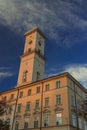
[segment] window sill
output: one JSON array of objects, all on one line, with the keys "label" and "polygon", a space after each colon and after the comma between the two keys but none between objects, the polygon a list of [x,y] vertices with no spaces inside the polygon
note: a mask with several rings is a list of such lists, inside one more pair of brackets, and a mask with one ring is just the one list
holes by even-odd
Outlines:
[{"label": "window sill", "polygon": [[34,110],[39,110],[40,108],[39,106],[38,108],[34,108]]},{"label": "window sill", "polygon": [[54,106],[62,106],[62,104],[57,104]]},{"label": "window sill", "polygon": [[44,106],[44,108],[50,108],[50,106]]}]

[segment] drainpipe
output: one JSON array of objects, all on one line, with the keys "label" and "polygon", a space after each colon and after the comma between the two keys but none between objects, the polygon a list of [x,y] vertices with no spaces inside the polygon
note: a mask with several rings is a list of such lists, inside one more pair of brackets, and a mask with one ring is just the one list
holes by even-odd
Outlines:
[{"label": "drainpipe", "polygon": [[74,86],[74,91],[75,103],[76,115],[76,120],[77,126],[77,130],[79,130],[78,118],[78,114],[77,105],[76,96],[75,85]]},{"label": "drainpipe", "polygon": [[42,81],[42,86],[41,99],[41,110],[40,123],[40,130],[42,130],[42,115],[43,103],[43,83]]},{"label": "drainpipe", "polygon": [[13,118],[12,126],[12,130],[13,130],[14,127],[15,115],[17,107],[18,99],[19,93],[19,89],[18,89],[16,102],[15,107]]}]

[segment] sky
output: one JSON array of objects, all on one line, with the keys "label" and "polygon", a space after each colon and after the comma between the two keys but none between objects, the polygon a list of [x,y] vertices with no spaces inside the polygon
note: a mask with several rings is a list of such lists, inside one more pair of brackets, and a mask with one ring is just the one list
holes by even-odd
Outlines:
[{"label": "sky", "polygon": [[86,88],[87,88],[87,1],[85,0],[0,0],[0,91],[4,91],[12,88],[16,86],[17,82],[18,75],[20,62],[20,55],[23,54],[24,45],[25,41],[24,33],[29,30],[37,26],[44,34],[47,38],[45,42],[45,55],[46,59],[45,72],[45,77],[46,77],[59,74],[64,72],[68,72]]}]

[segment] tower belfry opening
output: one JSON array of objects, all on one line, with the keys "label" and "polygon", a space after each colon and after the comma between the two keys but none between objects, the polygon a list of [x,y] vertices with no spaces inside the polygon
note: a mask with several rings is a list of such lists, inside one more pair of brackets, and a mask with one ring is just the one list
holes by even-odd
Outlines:
[{"label": "tower belfry opening", "polygon": [[30,83],[33,82],[40,80],[44,78],[44,74],[45,62],[44,51],[45,37],[41,31],[40,32],[39,28],[35,28],[25,33],[25,41],[24,52],[22,56],[21,54],[21,59],[18,78],[18,84],[16,85],[19,85],[26,82]]}]

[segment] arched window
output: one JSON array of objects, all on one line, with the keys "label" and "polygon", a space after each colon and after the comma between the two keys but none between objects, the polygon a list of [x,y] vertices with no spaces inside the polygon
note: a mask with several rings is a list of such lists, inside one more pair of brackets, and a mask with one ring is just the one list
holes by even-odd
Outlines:
[{"label": "arched window", "polygon": [[22,81],[25,82],[27,81],[27,75],[28,71],[27,70],[23,72],[23,77]]}]

